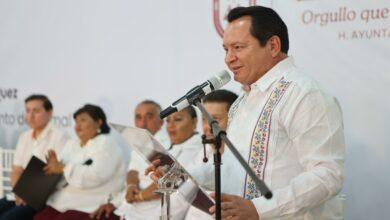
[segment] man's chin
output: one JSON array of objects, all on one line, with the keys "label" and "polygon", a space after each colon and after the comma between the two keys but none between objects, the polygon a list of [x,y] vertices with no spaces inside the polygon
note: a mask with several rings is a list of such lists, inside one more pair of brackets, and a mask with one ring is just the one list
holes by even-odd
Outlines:
[{"label": "man's chin", "polygon": [[245,85],[245,82],[243,78],[238,75],[240,74],[234,74],[234,81],[235,81],[243,85]]},{"label": "man's chin", "polygon": [[245,83],[241,78],[234,76],[234,81],[235,81],[241,84],[241,85],[245,85]]}]

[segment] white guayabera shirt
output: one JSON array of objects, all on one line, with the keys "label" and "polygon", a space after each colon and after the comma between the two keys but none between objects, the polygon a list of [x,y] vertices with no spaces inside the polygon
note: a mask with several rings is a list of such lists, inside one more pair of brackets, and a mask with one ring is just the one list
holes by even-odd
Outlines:
[{"label": "white guayabera shirt", "polygon": [[293,59],[289,57],[279,63],[252,85],[249,92],[244,92],[237,100],[230,110],[229,115],[228,137],[255,172],[268,186],[273,192],[273,198],[269,200],[261,197],[252,180],[234,157],[230,150],[225,150],[222,160],[222,192],[242,196],[253,201],[261,219],[343,219],[343,199],[338,194],[342,187],[344,177],[343,172],[345,149],[341,110],[336,99],[325,93],[314,80],[299,72],[293,63]]},{"label": "white guayabera shirt", "polygon": [[33,130],[31,129],[21,134],[18,141],[13,162],[13,165],[22,167],[23,169],[26,167],[32,156],[35,156],[41,160],[46,162],[46,156],[49,149],[53,149],[57,154],[61,152],[65,144],[67,139],[67,135],[63,131],[59,130],[49,123],[35,140],[33,137]]},{"label": "white guayabera shirt", "polygon": [[[49,123],[40,134],[37,138],[33,138],[33,130],[31,129],[22,133],[19,137],[15,153],[13,160],[13,166],[21,167],[25,169],[33,155],[46,163],[46,155],[50,149],[54,150],[58,154],[62,151],[68,138],[65,132],[58,129],[51,123]],[[16,200],[13,193],[10,193],[6,195],[7,200],[12,201]]]}]

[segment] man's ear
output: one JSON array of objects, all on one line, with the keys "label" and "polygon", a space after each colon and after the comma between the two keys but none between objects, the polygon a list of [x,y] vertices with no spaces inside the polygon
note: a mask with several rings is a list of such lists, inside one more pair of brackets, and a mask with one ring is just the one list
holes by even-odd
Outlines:
[{"label": "man's ear", "polygon": [[273,58],[277,57],[281,51],[281,41],[279,37],[275,35],[271,37],[267,42],[267,44],[268,44],[271,55]]}]

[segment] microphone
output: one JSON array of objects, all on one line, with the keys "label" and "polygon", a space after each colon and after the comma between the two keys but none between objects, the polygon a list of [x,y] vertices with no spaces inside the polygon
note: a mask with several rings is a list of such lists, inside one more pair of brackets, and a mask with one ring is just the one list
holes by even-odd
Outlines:
[{"label": "microphone", "polygon": [[194,87],[185,95],[176,101],[171,105],[167,108],[160,112],[160,118],[162,119],[173,113],[181,110],[187,107],[192,104],[196,100],[200,99],[211,92],[220,88],[229,82],[231,78],[229,73],[225,70],[223,70],[219,72],[219,73],[212,77],[202,84]]}]

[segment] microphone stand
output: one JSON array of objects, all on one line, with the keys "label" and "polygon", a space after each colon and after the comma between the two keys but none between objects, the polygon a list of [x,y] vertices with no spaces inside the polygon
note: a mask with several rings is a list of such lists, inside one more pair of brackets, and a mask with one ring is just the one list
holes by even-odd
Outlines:
[{"label": "microphone stand", "polygon": [[227,137],[227,135],[225,131],[219,127],[218,123],[214,120],[206,110],[202,104],[200,98],[194,99],[192,104],[196,105],[200,110],[205,117],[211,128],[215,140],[214,140],[216,151],[214,155],[215,177],[215,191],[216,219],[221,220],[221,163],[222,165],[221,159],[221,155],[220,151],[222,142],[223,140],[225,144],[228,147],[239,162],[248,174],[254,181],[257,189],[268,199],[272,198],[272,193],[262,180],[259,179],[231,142]]}]

